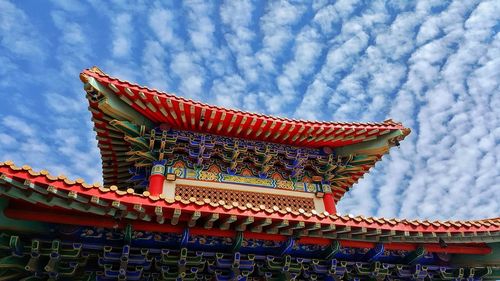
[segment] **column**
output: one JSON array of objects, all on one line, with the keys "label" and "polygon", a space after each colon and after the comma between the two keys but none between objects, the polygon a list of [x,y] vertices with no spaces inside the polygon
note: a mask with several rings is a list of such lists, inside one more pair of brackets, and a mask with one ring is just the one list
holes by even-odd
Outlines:
[{"label": "column", "polygon": [[150,193],[150,195],[156,196],[160,195],[163,191],[163,185],[165,178],[165,167],[163,163],[153,162],[153,166],[151,169],[151,174],[149,178],[149,185],[148,190]]},{"label": "column", "polygon": [[326,211],[331,214],[335,214],[336,212],[335,202],[333,196],[331,192],[327,193],[326,192],[323,198],[323,201],[325,209],[325,211]]},{"label": "column", "polygon": [[332,192],[331,187],[329,184],[322,185],[324,194],[323,198],[323,202],[325,210],[326,211],[331,214],[335,214],[336,213],[336,209],[335,202]]}]

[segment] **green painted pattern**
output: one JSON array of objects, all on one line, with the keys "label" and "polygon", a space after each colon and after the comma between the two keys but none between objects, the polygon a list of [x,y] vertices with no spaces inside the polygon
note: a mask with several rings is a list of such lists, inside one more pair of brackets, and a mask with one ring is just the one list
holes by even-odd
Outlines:
[{"label": "green painted pattern", "polygon": [[[5,216],[4,211],[8,205],[9,199],[4,197],[0,197],[0,229],[5,230],[9,230],[13,232],[28,232],[43,233],[49,231],[49,227],[43,223],[33,221],[19,220],[9,218]],[[0,186],[0,189],[4,188]]]}]

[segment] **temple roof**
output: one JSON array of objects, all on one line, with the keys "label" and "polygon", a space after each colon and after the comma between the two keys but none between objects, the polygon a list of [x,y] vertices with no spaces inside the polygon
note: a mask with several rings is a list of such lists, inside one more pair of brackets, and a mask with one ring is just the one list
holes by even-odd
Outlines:
[{"label": "temple roof", "polygon": [[397,130],[401,130],[404,137],[410,133],[409,129],[404,127],[401,123],[395,122],[390,119],[379,123],[337,122],[325,122],[298,120],[253,113],[206,104],[149,88],[111,77],[95,67],[82,71],[81,78],[85,81],[90,77],[95,78],[98,82],[107,87],[123,99],[125,99],[129,105],[152,121],[158,123],[167,123],[177,129],[255,140],[284,144],[302,147],[335,147],[368,141]]},{"label": "temple roof", "polygon": [[[104,186],[115,185],[122,189],[135,186],[129,181],[131,169],[144,167],[154,161],[163,159],[163,154],[172,157],[181,152],[179,146],[192,158],[191,149],[199,150],[191,145],[209,141],[213,145],[220,145],[219,150],[245,145],[237,154],[248,162],[253,161],[254,175],[269,168],[285,170],[283,179],[288,180],[291,175],[300,174],[310,179],[317,176],[331,185],[335,201],[339,200],[379,160],[410,133],[410,129],[406,128],[400,123],[389,120],[379,123],[362,123],[324,122],[295,120],[223,108],[194,101],[110,77],[96,67],[82,71],[80,76],[85,88],[102,158]],[[200,153],[196,162],[215,160],[212,153],[205,150],[205,154]],[[174,150],[170,149],[170,156],[162,151],[165,141],[170,139],[175,141],[166,144],[176,146]],[[221,157],[223,166],[240,163],[231,157]],[[266,156],[266,160],[259,159],[255,162],[256,149]],[[217,137],[227,138],[217,142]],[[174,142],[183,141],[180,145]]]},{"label": "temple roof", "polygon": [[[500,240],[500,218],[477,220],[436,221],[420,220],[392,219],[347,215],[341,216],[324,212],[293,211],[270,206],[253,206],[249,204],[243,206],[229,202],[191,199],[185,200],[178,197],[170,198],[163,196],[151,196],[148,192],[136,193],[131,189],[122,192],[115,185],[108,188],[95,184],[86,184],[82,179],[70,180],[63,175],[53,176],[46,171],[34,171],[28,166],[17,167],[10,161],[0,162],[0,193],[5,196],[44,208],[59,220],[70,220],[72,212],[76,214],[86,213],[102,218],[98,220],[92,219],[90,223],[102,222],[107,227],[105,217],[111,218],[108,223],[112,225],[118,211],[126,220],[135,221],[139,225],[160,231],[169,231],[181,224],[188,224],[192,227],[202,229],[221,228],[226,223],[235,225],[227,228],[242,227],[260,235],[259,237],[280,237],[287,228],[299,230],[304,239],[327,240],[332,238],[361,240],[369,242],[416,243],[437,243],[440,237],[445,237],[448,243],[465,243],[494,242]],[[34,207],[11,211],[6,215],[24,214],[24,216],[36,216],[38,210]],[[65,209],[64,213],[57,212],[57,209]],[[273,231],[277,227],[278,232]]]}]

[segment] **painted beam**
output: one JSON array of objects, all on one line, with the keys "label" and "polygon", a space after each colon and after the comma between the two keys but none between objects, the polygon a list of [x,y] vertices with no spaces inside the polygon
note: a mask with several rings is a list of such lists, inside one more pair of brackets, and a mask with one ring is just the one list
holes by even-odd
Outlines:
[{"label": "painted beam", "polygon": [[[20,219],[75,225],[83,225],[110,228],[125,228],[126,224],[130,224],[134,229],[146,231],[182,233],[183,229],[181,226],[175,226],[168,224],[161,225],[156,223],[132,220],[128,221],[124,220],[118,221],[108,218],[95,216],[91,217],[79,214],[66,214],[45,212],[8,208],[4,211],[6,216],[13,219]],[[443,253],[475,254],[482,255],[490,254],[492,250],[486,244],[475,244],[469,245],[450,245],[444,249],[438,244],[425,244],[426,252]],[[207,235],[211,236],[232,238],[236,235],[236,231],[232,230],[204,229],[205,228],[191,228],[191,235]],[[282,241],[286,240],[286,236],[277,234],[261,233],[256,233],[249,231],[245,231],[245,237],[248,239],[258,239],[274,241]],[[343,247],[364,248],[373,248],[377,243],[360,241],[346,240],[338,240]],[[418,245],[410,243],[388,243],[383,246],[388,250],[416,250]],[[321,245],[325,246],[331,243],[330,239],[314,237],[301,237],[298,243]]]}]

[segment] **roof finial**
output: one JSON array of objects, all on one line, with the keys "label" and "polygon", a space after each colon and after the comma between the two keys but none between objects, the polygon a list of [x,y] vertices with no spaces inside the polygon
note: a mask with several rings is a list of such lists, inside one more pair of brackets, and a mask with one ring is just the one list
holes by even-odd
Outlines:
[{"label": "roof finial", "polygon": [[105,74],[101,69],[96,66],[92,66],[89,70],[92,72],[104,75]]}]

